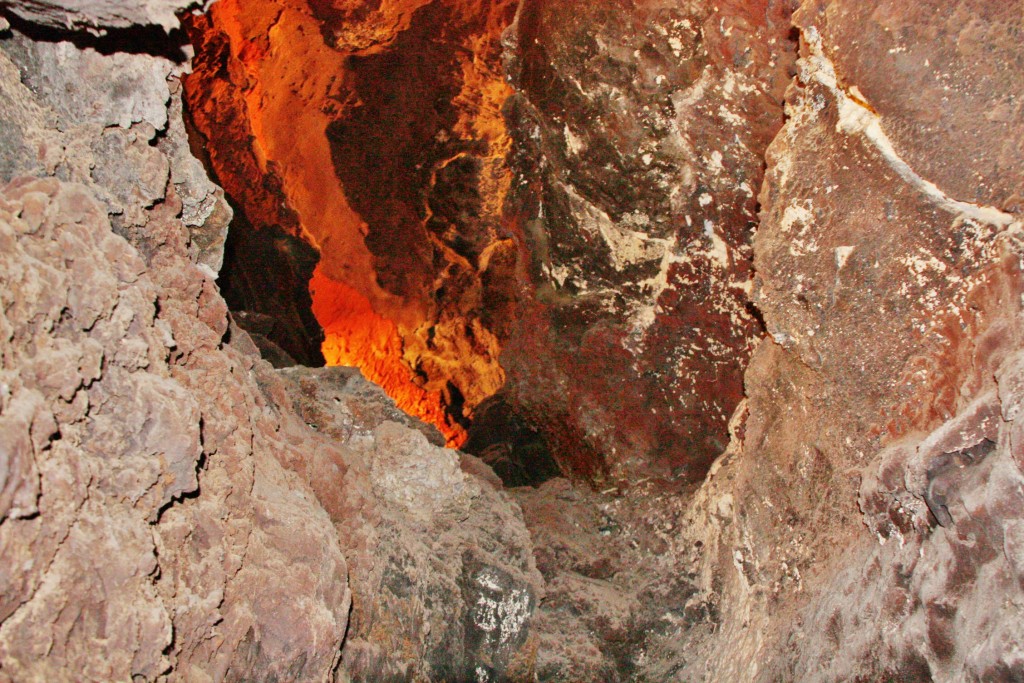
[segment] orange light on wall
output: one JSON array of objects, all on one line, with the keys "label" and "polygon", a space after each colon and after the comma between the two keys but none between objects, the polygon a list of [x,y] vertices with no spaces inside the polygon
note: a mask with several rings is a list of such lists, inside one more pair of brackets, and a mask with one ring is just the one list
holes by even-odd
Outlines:
[{"label": "orange light on wall", "polygon": [[186,82],[190,117],[205,141],[211,168],[255,230],[273,226],[305,241],[320,253],[320,262],[309,284],[314,314],[326,337],[321,350],[329,365],[352,365],[387,392],[403,410],[439,427],[452,448],[462,445],[474,408],[504,385],[505,375],[498,360],[515,301],[511,243],[502,226],[504,201],[513,178],[506,160],[511,145],[501,109],[512,91],[501,68],[502,34],[515,15],[517,0],[388,0],[378,3],[300,0],[218,0],[207,15],[190,20],[191,36],[198,49],[194,72]]},{"label": "orange light on wall", "polygon": [[402,336],[394,323],[376,314],[368,299],[344,284],[328,279],[318,267],[310,283],[314,314],[324,330],[325,336],[322,351],[328,365],[357,366],[366,378],[382,387],[401,409],[437,427],[445,437],[450,448],[458,448],[467,440],[466,430],[453,419],[446,407],[446,401],[442,392],[429,390],[420,385],[425,381],[403,362]]}]

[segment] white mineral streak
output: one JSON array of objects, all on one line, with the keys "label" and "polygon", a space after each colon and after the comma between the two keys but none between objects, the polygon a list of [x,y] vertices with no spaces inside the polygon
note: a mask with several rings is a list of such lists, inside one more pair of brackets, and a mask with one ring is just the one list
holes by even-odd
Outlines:
[{"label": "white mineral streak", "polygon": [[679,252],[677,237],[663,252],[662,258],[658,274],[644,283],[650,292],[646,305],[639,306],[633,313],[630,320],[630,326],[631,336],[639,339],[655,321],[657,312],[657,302],[669,285],[668,277],[669,271],[673,264],[682,262],[687,259]]},{"label": "white mineral streak", "polygon": [[571,184],[561,183],[561,187],[572,204],[576,215],[585,217],[581,227],[590,232],[599,235],[608,247],[612,265],[618,272],[631,265],[661,259],[666,249],[670,248],[671,242],[667,239],[652,237],[644,230],[636,229],[648,226],[650,218],[638,212],[624,216],[622,220],[616,222],[604,211],[581,196]]},{"label": "white mineral streak", "polygon": [[839,246],[834,249],[835,259],[837,269],[841,270],[845,265],[850,255],[854,249],[854,246]]},{"label": "white mineral streak", "polygon": [[564,130],[564,135],[566,142],[567,149],[570,153],[570,154],[578,156],[584,148],[584,143],[579,137],[575,135],[568,125],[565,125]]},{"label": "white mineral streak", "polygon": [[710,241],[711,247],[708,253],[710,259],[724,269],[729,268],[729,252],[727,244],[716,232],[714,223],[710,220],[705,219],[704,224],[704,234]]},{"label": "white mineral streak", "polygon": [[880,117],[864,104],[855,86],[847,90],[840,86],[834,64],[824,53],[820,34],[814,26],[804,30],[804,37],[811,54],[801,60],[802,76],[806,82],[813,81],[819,83],[830,91],[836,100],[839,116],[836,130],[851,135],[861,135],[885,160],[888,165],[905,181],[949,213],[1000,228],[1008,228],[1014,224],[1015,217],[994,207],[978,205],[950,198],[932,182],[922,177],[904,161],[883,129]]}]

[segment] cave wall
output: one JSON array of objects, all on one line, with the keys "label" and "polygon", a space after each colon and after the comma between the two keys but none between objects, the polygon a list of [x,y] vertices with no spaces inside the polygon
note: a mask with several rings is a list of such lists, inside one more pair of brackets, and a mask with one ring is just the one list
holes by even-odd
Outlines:
[{"label": "cave wall", "polygon": [[[330,364],[357,365],[404,407],[439,426],[454,446],[464,443],[475,407],[504,387],[498,404],[544,436],[564,473],[583,480],[627,481],[645,476],[693,485],[728,441],[726,420],[742,396],[742,371],[763,328],[751,304],[753,231],[765,149],[782,124],[782,95],[795,59],[788,2],[590,4],[436,1],[364,7],[342,3],[220,3],[189,23],[197,51],[195,73],[185,82],[190,116],[206,142],[211,166],[258,235],[271,226],[304,239],[321,252],[311,284],[314,311],[326,334],[323,350]],[[237,274],[258,270],[259,250],[239,248]]]},{"label": "cave wall", "polygon": [[[497,357],[511,317],[515,247],[500,218],[510,176],[504,162],[509,142],[500,108],[510,91],[500,71],[501,31],[511,20],[515,2],[407,1],[370,6],[344,2],[229,2],[218,2],[207,15],[189,20],[190,34],[198,47],[194,73],[185,81],[190,118],[206,142],[211,168],[257,234],[237,250],[238,273],[258,270],[260,234],[270,227],[302,239],[319,252],[319,263],[310,283],[315,316],[326,336],[322,350],[328,363],[358,366],[404,408],[439,426],[454,446],[463,443],[471,410],[505,383]],[[262,298],[273,299],[273,288],[267,286]]]},{"label": "cave wall", "polygon": [[755,299],[771,336],[759,345],[745,377],[747,401],[734,418],[733,440],[688,511],[685,536],[701,546],[698,566],[721,619],[710,646],[692,658],[681,678],[736,680],[1017,680],[1024,670],[1020,536],[1023,488],[1020,432],[1021,274],[1022,50],[1018,39],[1024,19],[1020,3],[919,3],[807,0],[794,16],[801,44],[797,75],[787,94],[787,123],[769,149],[760,223],[755,238]]},{"label": "cave wall", "polygon": [[549,436],[566,473],[623,484],[648,476],[681,484],[698,482],[728,441],[726,422],[743,395],[742,378],[746,362],[764,330],[749,301],[753,275],[751,239],[756,223],[765,148],[782,125],[782,98],[794,60],[788,2],[642,2],[523,2],[508,38],[509,73],[517,92],[507,106],[513,137],[516,178],[508,209],[522,244],[524,303],[514,331],[503,351],[502,362],[509,375],[508,400]]},{"label": "cave wall", "polygon": [[[34,3],[0,23],[0,242],[0,536],[0,677],[4,680],[383,680],[492,679],[516,668],[531,644],[527,620],[542,590],[520,512],[485,465],[446,448],[439,432],[407,416],[352,369],[274,371],[246,332],[233,323],[216,284],[231,209],[190,151],[182,114],[181,83],[189,52],[180,32],[120,32],[101,4],[78,8]],[[160,4],[144,9],[122,7],[132,21],[160,16]],[[68,26],[90,26],[99,36],[66,31]]]},{"label": "cave wall", "polygon": [[[0,677],[16,680],[226,679],[485,680],[1019,680],[1024,670],[1024,505],[1022,272],[1022,8],[1012,3],[804,0],[792,16],[800,44],[769,42],[791,33],[785,6],[718,4],[718,10],[640,5],[566,9],[525,3],[507,43],[513,75],[523,54],[574,45],[558,62],[573,78],[544,78],[540,55],[506,109],[523,153],[511,168],[540,170],[510,197],[525,213],[508,226],[523,254],[524,323],[508,332],[512,397],[541,424],[544,404],[584,442],[560,454],[569,472],[633,477],[596,491],[557,478],[535,488],[505,491],[481,462],[438,446],[445,437],[404,415],[350,369],[271,369],[245,332],[232,324],[215,283],[230,209],[188,150],[178,81],[188,53],[171,40],[124,43],[127,22],[160,22],[162,4],[91,3],[94,13],[43,2],[2,5],[15,27],[0,27],[0,273],[0,548]],[[719,234],[738,283],[747,281],[767,334],[715,326],[749,361],[726,448],[694,493],[671,450],[648,448],[652,426],[611,383],[646,358],[621,336],[654,292],[672,307],[671,282],[615,302],[617,314],[590,318],[550,281],[619,276],[607,241],[628,233],[599,163],[646,183],[628,140],[662,139],[664,131],[633,117],[645,73],[659,102],[658,68],[629,67],[632,48],[659,64],[690,36],[678,84],[710,69],[707,88],[680,98],[703,139],[691,164],[697,188],[736,162],[717,146],[733,97],[747,97],[735,134],[746,146],[767,145],[757,229],[746,235],[753,198],[727,181],[681,206],[718,213],[717,197],[731,197],[734,223],[713,213],[711,235],[674,231],[695,244],[669,254],[712,269]],[[544,87],[574,88],[584,73],[624,96],[601,99],[583,116],[555,106]],[[336,35],[325,16],[342,16],[370,46],[382,33],[359,6],[319,3],[315,42]],[[635,11],[637,24],[677,28],[562,42],[583,30],[576,14],[607,28]],[[719,431],[735,391],[698,423]],[[562,322],[588,342],[616,350],[603,356],[556,332]],[[596,165],[562,161],[592,146],[610,155]],[[549,376],[531,379],[522,349],[530,350]],[[597,407],[565,416],[579,395]],[[110,30],[106,36],[64,32],[68,26]],[[572,273],[577,253],[599,265]],[[526,120],[537,121],[536,138],[515,131]],[[657,203],[648,215],[686,218]],[[775,98],[786,84],[784,121]],[[635,425],[637,443],[618,448]],[[286,211],[267,225],[288,226]]]},{"label": "cave wall", "polygon": [[[329,518],[303,483],[277,461],[293,447],[266,442],[276,429],[250,373],[254,359],[222,343],[228,328],[227,310],[214,283],[229,210],[188,150],[180,113],[179,62],[156,56],[107,50],[103,41],[34,40],[8,29],[2,40],[4,169],[0,225],[3,237],[2,353],[3,585],[0,665],[7,680],[153,680],[172,670],[181,678],[244,677],[256,667],[272,675],[307,675],[332,668],[345,629],[350,601],[346,563]],[[103,24],[103,15],[77,15],[78,22]]]},{"label": "cave wall", "polygon": [[[793,13],[800,53],[785,98],[786,122],[767,149],[765,182],[758,191],[759,223],[754,232],[752,297],[767,327],[744,374],[744,398],[729,420],[730,442],[694,495],[672,493],[643,479],[598,492],[570,488],[560,479],[516,492],[534,540],[546,592],[533,623],[540,639],[536,669],[541,680],[764,681],[1013,681],[1024,677],[1024,569],[1019,541],[1024,487],[1021,434],[1022,266],[1021,143],[1024,126],[1020,3],[919,3],[806,0]],[[570,387],[593,382],[590,376],[569,375]]]}]

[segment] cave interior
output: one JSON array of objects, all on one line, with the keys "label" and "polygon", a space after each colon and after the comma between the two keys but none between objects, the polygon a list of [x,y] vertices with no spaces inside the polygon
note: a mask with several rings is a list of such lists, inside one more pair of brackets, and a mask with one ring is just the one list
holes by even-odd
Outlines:
[{"label": "cave interior", "polygon": [[551,681],[1024,681],[1024,11],[1024,0],[594,0],[284,0],[0,1],[0,271],[7,290],[0,303],[0,680]]}]

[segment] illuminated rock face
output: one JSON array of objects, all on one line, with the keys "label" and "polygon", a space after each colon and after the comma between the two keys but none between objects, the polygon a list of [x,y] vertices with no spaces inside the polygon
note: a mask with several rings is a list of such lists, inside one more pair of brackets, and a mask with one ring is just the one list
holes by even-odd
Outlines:
[{"label": "illuminated rock face", "polygon": [[[503,161],[509,144],[500,110],[509,90],[500,73],[500,33],[512,18],[515,3],[387,2],[372,11],[355,3],[218,2],[207,16],[193,19],[190,30],[199,49],[194,72],[186,86],[193,121],[206,140],[212,169],[255,230],[279,229],[304,240],[320,251],[320,263],[312,281],[313,309],[326,337],[322,349],[328,364],[358,365],[370,379],[381,384],[404,408],[435,423],[455,446],[463,441],[471,409],[503,384],[505,378],[497,360],[512,301],[515,248],[501,227],[501,210],[510,176]],[[237,253],[234,258],[242,262],[252,254]],[[241,263],[239,272],[259,266]]]},{"label": "illuminated rock face", "polygon": [[[641,5],[533,3],[510,3],[429,2],[384,4],[374,9],[331,3],[226,3],[192,23],[199,56],[187,88],[193,121],[208,140],[209,162],[256,231],[275,226],[319,248],[321,261],[312,279],[313,310],[326,336],[321,350],[329,364],[357,365],[405,408],[439,426],[454,446],[463,442],[473,408],[504,385],[506,368],[513,376],[502,403],[544,435],[565,473],[592,481],[644,476],[695,482],[727,441],[725,422],[742,395],[742,370],[762,327],[748,302],[752,278],[750,245],[764,149],[781,124],[781,98],[794,55],[785,3],[726,3],[719,9]],[[230,251],[241,274],[253,268],[251,255]]]},{"label": "illuminated rock face", "polygon": [[[36,40],[0,21],[0,295],[0,679],[21,681],[244,680],[479,680],[482,673],[498,681],[529,665],[530,617],[542,589],[520,512],[494,475],[472,457],[447,449],[439,432],[408,416],[351,368],[274,370],[231,317],[217,285],[230,209],[189,148],[182,112],[180,77],[188,65],[165,35],[156,55],[115,32],[84,48],[53,33]],[[302,263],[299,239],[276,229],[281,265]],[[109,27],[103,14],[69,11],[73,23]],[[119,9],[134,13],[164,4],[129,2]],[[47,17],[72,4],[43,2]]]},{"label": "illuminated rock face", "polygon": [[[0,677],[20,680],[513,680],[534,681],[1021,680],[1024,669],[1024,245],[1024,79],[1020,4],[971,0],[805,0],[791,18],[800,57],[787,77],[783,51],[759,52],[744,24],[782,30],[775,4],[615,4],[615,8],[524,4],[505,42],[519,95],[505,99],[514,137],[507,201],[510,234],[483,245],[435,222],[485,207],[486,152],[445,153],[424,197],[423,227],[483,272],[482,324],[504,342],[512,384],[476,410],[481,422],[529,442],[527,417],[546,430],[568,472],[617,480],[594,490],[562,478],[508,491],[479,460],[440,446],[445,437],[400,412],[352,368],[272,368],[232,319],[215,281],[230,211],[189,150],[178,87],[186,55],[158,26],[171,4],[162,0],[1,1],[0,60],[0,580]],[[312,3],[305,13],[228,4],[197,59],[218,104],[198,113],[237,144],[199,143],[254,227],[295,271],[277,282],[306,289],[318,238],[303,226],[319,195],[335,210],[364,200],[341,191],[336,157],[353,159],[383,140],[332,147],[304,131],[365,122],[356,101],[295,113],[276,150],[247,113],[320,98],[320,86],[340,80],[380,94],[371,77],[389,72],[385,51],[440,21],[437,7]],[[654,426],[616,393],[622,373],[639,373],[667,305],[675,267],[703,269],[751,257],[724,227],[716,165],[741,173],[754,140],[778,125],[773,97],[731,118],[731,96],[777,93],[786,81],[785,123],[765,152],[750,294],[766,330],[743,375],[745,399],[731,417],[729,444],[698,487],[688,488],[665,451],[598,450],[634,426],[641,444]],[[403,340],[423,279],[414,253],[393,273],[366,228],[312,278],[342,343],[382,351],[381,374],[417,364]],[[655,142],[675,136],[643,121],[642,75],[682,88],[683,124],[705,131],[690,163],[665,163]],[[637,318],[658,218],[682,211],[675,240],[702,209],[690,249],[673,250],[655,319],[637,339],[613,343]],[[329,60],[338,48],[370,61],[335,71],[271,63],[287,47]],[[247,70],[260,63],[295,86],[294,100],[270,98]],[[665,208],[646,173],[667,174],[671,188],[708,184]],[[623,292],[610,306],[583,309],[592,282]],[[367,259],[371,281],[334,279],[345,259]],[[723,287],[688,319],[697,330],[735,289]],[[101,37],[40,31],[25,20],[111,31]],[[393,142],[418,158],[433,159],[418,132]],[[301,170],[297,146],[327,166]],[[742,147],[717,147],[725,124]],[[728,77],[738,68],[758,71],[754,81]],[[709,64],[722,76],[696,89]],[[681,367],[703,373],[696,350]],[[392,112],[384,95],[363,106]],[[348,182],[370,193],[373,187],[349,171]],[[256,42],[231,42],[256,26]],[[743,328],[712,327],[721,340]],[[505,314],[516,291],[520,317]],[[616,283],[620,265],[638,278]],[[134,20],[156,24],[121,33]]]}]

